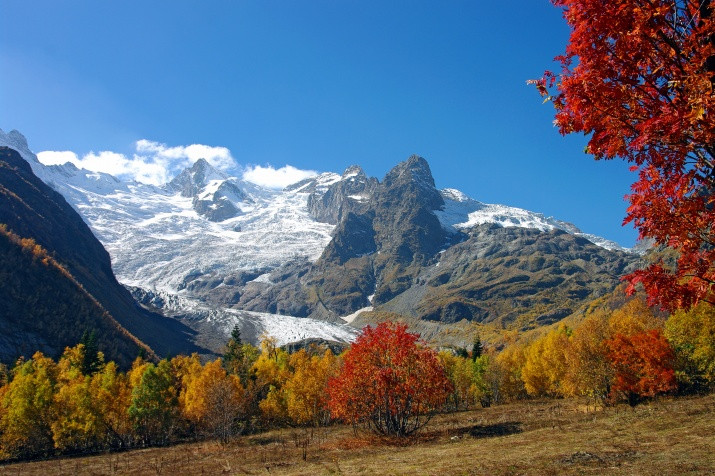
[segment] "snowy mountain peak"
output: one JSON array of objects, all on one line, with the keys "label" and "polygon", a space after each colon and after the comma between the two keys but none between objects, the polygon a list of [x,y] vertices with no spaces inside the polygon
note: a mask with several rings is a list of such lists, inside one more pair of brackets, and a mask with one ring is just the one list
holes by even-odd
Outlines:
[{"label": "snowy mountain peak", "polygon": [[220,222],[240,215],[245,207],[254,201],[241,188],[237,180],[211,166],[204,158],[196,161],[191,167],[184,170],[164,187],[170,193],[179,193],[180,196],[192,199],[192,206],[197,213],[211,221]]},{"label": "snowy mountain peak", "polygon": [[344,171],[341,177],[341,180],[346,180],[355,177],[366,177],[365,173],[362,168],[358,165],[351,165]]},{"label": "snowy mountain peak", "polygon": [[23,134],[18,131],[13,129],[9,133],[5,133],[1,128],[0,130],[0,142],[16,150],[21,151],[29,151],[27,140]]},{"label": "snowy mountain peak", "polygon": [[282,190],[285,192],[310,193],[318,192],[316,193],[325,193],[330,186],[340,181],[341,179],[341,175],[331,172],[326,172],[313,177],[302,180],[294,184],[289,185]]},{"label": "snowy mountain peak", "polygon": [[445,188],[440,191],[441,194],[445,200],[451,200],[457,202],[474,201],[462,192],[456,189],[449,188]]},{"label": "snowy mountain peak", "polygon": [[193,197],[195,196],[214,181],[224,181],[228,179],[227,175],[211,166],[205,159],[201,158],[194,163],[191,167],[187,168],[167,184],[166,188],[171,191],[178,192],[184,197]]},{"label": "snowy mountain peak", "polygon": [[0,146],[6,146],[12,148],[20,153],[23,158],[30,163],[34,172],[35,165],[40,163],[36,155],[30,151],[27,141],[24,135],[16,130],[12,130],[6,134],[1,128],[0,131]]},{"label": "snowy mountain peak", "polygon": [[497,204],[486,204],[470,198],[460,191],[455,189],[444,189],[440,191],[446,206],[435,212],[443,227],[448,231],[465,230],[481,224],[492,223],[504,227],[516,227],[536,229],[542,231],[561,230],[573,235],[580,236],[597,245],[610,250],[629,251],[629,250],[612,241],[590,234],[585,233],[571,223],[548,217],[541,213],[533,212],[524,209]]}]

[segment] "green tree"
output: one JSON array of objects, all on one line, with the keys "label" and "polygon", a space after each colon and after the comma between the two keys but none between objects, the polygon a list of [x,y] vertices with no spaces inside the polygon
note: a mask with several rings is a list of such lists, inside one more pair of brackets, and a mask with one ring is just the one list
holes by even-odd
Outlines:
[{"label": "green tree", "polygon": [[141,444],[164,444],[171,440],[172,435],[178,421],[178,391],[172,371],[171,364],[168,360],[164,359],[156,366],[150,363],[146,365],[139,382],[132,390],[131,403],[128,411]]},{"label": "green tree", "polygon": [[474,342],[472,348],[472,361],[476,361],[479,357],[481,357],[483,352],[483,348],[479,334],[476,334]]},{"label": "green tree", "polygon": [[96,372],[101,368],[103,361],[99,352],[95,330],[89,331],[85,330],[79,343],[84,345],[84,351],[82,363],[82,373],[85,375],[90,375]]}]

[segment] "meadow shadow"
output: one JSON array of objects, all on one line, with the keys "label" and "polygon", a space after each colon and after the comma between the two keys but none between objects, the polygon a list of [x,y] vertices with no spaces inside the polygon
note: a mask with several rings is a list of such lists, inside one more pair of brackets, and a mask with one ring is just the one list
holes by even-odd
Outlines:
[{"label": "meadow shadow", "polygon": [[466,433],[475,438],[485,438],[510,435],[520,433],[523,431],[521,427],[522,426],[521,422],[509,421],[510,422],[505,422],[486,425],[476,425],[467,429]]}]

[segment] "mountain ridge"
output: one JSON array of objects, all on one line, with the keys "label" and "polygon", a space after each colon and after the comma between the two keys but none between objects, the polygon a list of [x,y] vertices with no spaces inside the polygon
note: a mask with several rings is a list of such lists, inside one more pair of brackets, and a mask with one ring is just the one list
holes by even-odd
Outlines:
[{"label": "mountain ridge", "polygon": [[[616,275],[638,259],[616,244],[581,232],[576,226],[541,214],[503,205],[483,204],[454,189],[437,190],[427,160],[413,155],[390,170],[382,181],[367,176],[359,166],[351,166],[341,174],[327,172],[286,187],[281,191],[269,190],[221,174],[214,177],[204,162],[197,162],[162,187],[123,182],[105,174],[89,173],[67,165],[47,167],[36,161],[35,167],[69,199],[111,253],[116,273],[125,285],[143,288],[144,292],[198,299],[233,316],[234,310],[307,317],[337,323],[363,309],[389,310],[449,325],[461,319],[529,327],[540,317],[525,309],[526,301],[518,305],[529,324],[490,303],[475,303],[475,290],[457,284],[458,269],[486,269],[484,264],[470,267],[472,261],[488,260],[510,248],[508,240],[521,240],[533,246],[531,235],[543,237],[536,241],[562,243],[549,252],[535,249],[545,261],[577,261],[576,279],[564,279],[555,285],[566,304],[552,301],[544,312],[577,312],[581,301],[599,294],[619,280]],[[560,267],[547,267],[539,276],[531,275],[531,289],[512,268],[525,265],[520,256],[513,264],[492,263],[514,279],[510,287],[537,294],[557,280],[546,275]],[[227,199],[236,207],[226,215],[209,216],[206,211],[220,209],[220,187],[227,182],[238,188],[243,201]],[[592,271],[602,285],[580,286]],[[433,275],[432,268],[450,264],[456,270]],[[445,261],[459,246],[471,249]],[[198,317],[183,321],[194,328]],[[208,207],[196,209],[201,197]],[[194,180],[202,168],[209,174]],[[468,279],[481,283],[478,273]],[[484,247],[497,251],[484,254]],[[260,326],[249,332],[258,334]]]}]

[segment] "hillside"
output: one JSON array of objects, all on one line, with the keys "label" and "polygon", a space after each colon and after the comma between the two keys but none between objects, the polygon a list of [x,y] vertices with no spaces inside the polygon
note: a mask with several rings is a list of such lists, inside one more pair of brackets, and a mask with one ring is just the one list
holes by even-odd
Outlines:
[{"label": "hillside", "polygon": [[[0,146],[0,221],[10,231],[21,238],[31,239],[49,255],[81,287],[86,298],[96,301],[122,328],[104,338],[105,342],[125,339],[128,332],[143,341],[159,354],[186,352],[199,349],[190,343],[190,330],[177,322],[146,311],[137,304],[126,289],[119,284],[113,274],[108,254],[76,212],[63,198],[34,175],[29,164],[13,149]],[[33,300],[34,289],[27,284],[36,279],[49,288],[55,279],[58,289],[67,289],[70,284],[63,281],[62,275],[48,274],[45,269],[26,262],[12,245],[5,243],[7,257],[14,256],[16,266],[3,266],[7,276],[5,284],[16,289],[13,300],[15,307],[24,311],[20,314],[8,315],[2,316],[5,320],[23,318],[38,320],[34,325],[44,328],[57,328],[58,324],[45,322],[44,319],[53,319],[70,329],[62,341],[46,330],[39,338],[49,347],[61,350],[64,345],[76,343],[86,327],[110,330],[104,322],[90,326],[90,315],[97,319],[105,314],[97,309],[85,315],[82,327],[75,327],[77,317],[71,309],[62,310],[49,294],[40,294],[40,303]],[[130,340],[126,347],[118,346],[119,356],[109,352],[109,357],[126,363],[136,356],[139,343]],[[44,309],[38,316],[33,313],[35,308]],[[17,351],[8,351],[9,355]]]},{"label": "hillside", "polygon": [[33,240],[20,238],[0,224],[0,294],[3,298],[3,305],[0,311],[0,363],[12,364],[21,356],[28,358],[38,351],[56,359],[66,347],[75,345],[82,338],[84,331],[95,332],[98,348],[110,359],[114,359],[122,368],[128,368],[134,358],[142,351],[151,357],[154,352],[120,326],[109,314],[67,271]]}]

